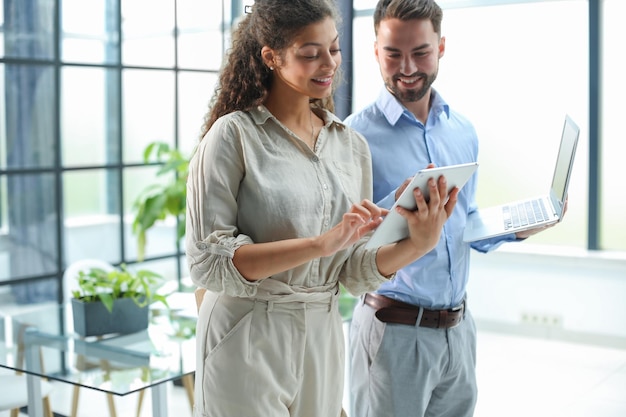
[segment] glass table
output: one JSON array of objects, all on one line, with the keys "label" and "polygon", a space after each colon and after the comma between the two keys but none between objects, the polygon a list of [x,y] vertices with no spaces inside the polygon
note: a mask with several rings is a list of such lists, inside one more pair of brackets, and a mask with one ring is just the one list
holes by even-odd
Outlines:
[{"label": "glass table", "polygon": [[148,329],[137,333],[102,337],[82,337],[73,332],[71,305],[44,305],[24,312],[5,314],[0,323],[0,366],[26,374],[29,400],[28,409],[29,416],[43,416],[43,405],[41,401],[41,378],[74,385],[75,392],[81,387],[97,390],[114,395],[121,396],[151,388],[153,416],[158,417],[167,417],[168,411],[166,382],[181,379],[192,405],[193,401],[193,373],[195,369],[195,328],[196,314],[193,293],[189,293],[189,306],[193,306],[194,310],[152,310]]}]

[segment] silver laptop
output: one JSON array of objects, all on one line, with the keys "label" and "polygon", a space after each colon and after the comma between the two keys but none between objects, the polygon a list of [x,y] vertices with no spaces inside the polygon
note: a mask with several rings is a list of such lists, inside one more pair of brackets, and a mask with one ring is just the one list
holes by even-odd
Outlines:
[{"label": "silver laptop", "polygon": [[468,218],[463,238],[465,242],[470,242],[506,234],[518,232],[541,226],[549,225],[561,221],[576,150],[580,129],[570,117],[566,115],[552,182],[548,195],[517,201],[483,209],[473,212]]}]

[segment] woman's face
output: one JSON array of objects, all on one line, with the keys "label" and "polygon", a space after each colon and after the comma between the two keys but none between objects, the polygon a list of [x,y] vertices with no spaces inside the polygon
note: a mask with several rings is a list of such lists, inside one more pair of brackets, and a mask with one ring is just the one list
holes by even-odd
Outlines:
[{"label": "woman's face", "polygon": [[341,63],[341,54],[339,46],[338,35],[334,20],[329,17],[319,22],[306,26],[295,38],[293,43],[285,49],[281,55],[274,55],[274,64],[267,64],[274,67],[274,87],[287,87],[303,95],[317,99],[331,96],[333,79]]}]

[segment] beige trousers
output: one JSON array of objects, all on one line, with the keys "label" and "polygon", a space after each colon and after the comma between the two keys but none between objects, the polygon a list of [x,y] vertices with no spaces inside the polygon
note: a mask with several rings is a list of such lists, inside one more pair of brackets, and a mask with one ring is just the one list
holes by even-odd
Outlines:
[{"label": "beige trousers", "polygon": [[344,415],[341,405],[343,394],[344,364],[344,347],[342,323],[335,295],[309,302],[289,301],[289,296],[271,302],[218,295],[207,291],[200,308],[197,329],[197,356],[194,417],[258,417],[262,416],[281,417],[338,417]]}]

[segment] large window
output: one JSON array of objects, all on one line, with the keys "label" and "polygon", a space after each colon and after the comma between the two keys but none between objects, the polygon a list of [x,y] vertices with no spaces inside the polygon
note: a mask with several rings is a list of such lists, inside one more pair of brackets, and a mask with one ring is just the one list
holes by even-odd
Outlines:
[{"label": "large window", "polygon": [[[582,128],[569,191],[569,204],[565,222],[533,238],[532,243],[542,242],[586,247],[588,132],[587,128],[588,102],[588,55],[580,52],[588,50],[587,1],[574,0],[445,10],[443,30],[447,38],[447,52],[441,62],[439,88],[446,99],[474,122],[481,141],[478,202],[481,207],[548,192],[551,181],[565,114],[569,114]],[[547,36],[541,28],[550,28],[557,21],[560,29]]]},{"label": "large window", "polygon": [[[478,204],[483,207],[546,192],[550,184],[565,114],[569,114],[582,128],[570,187],[568,212],[563,223],[533,238],[532,243],[610,250],[626,250],[624,211],[626,199],[618,190],[620,177],[615,174],[620,153],[619,104],[626,91],[623,76],[624,64],[620,64],[619,41],[626,34],[619,18],[624,15],[624,1],[604,0],[604,24],[591,26],[588,0],[542,1],[441,1],[444,16],[442,31],[446,39],[446,54],[441,60],[438,78],[434,85],[451,106],[472,120],[480,138]],[[372,14],[376,1],[360,0],[355,3],[354,32],[362,34],[354,43],[353,109],[358,109],[376,98],[382,85],[380,74],[372,52],[374,39]],[[599,64],[590,59],[589,32],[602,29],[602,104],[600,109],[590,107],[590,69]],[[600,181],[601,210],[598,218],[591,219],[600,223],[600,244],[594,248],[589,237],[589,207],[595,203],[589,192],[590,178]],[[591,139],[602,149],[599,179],[589,168]],[[602,113],[600,134],[597,138],[589,130],[590,114]]]},{"label": "large window", "polygon": [[602,44],[601,55],[602,69],[600,77],[603,87],[601,91],[601,115],[600,124],[601,128],[600,165],[601,186],[600,191],[600,243],[603,248],[612,249],[626,250],[626,195],[623,191],[623,181],[624,175],[621,171],[624,165],[624,141],[625,137],[623,125],[624,98],[626,97],[626,80],[623,76],[626,72],[626,64],[620,51],[623,46],[621,40],[626,39],[626,27],[622,19],[626,14],[626,2],[619,0],[604,0],[603,4],[602,25],[603,30],[601,36]]},{"label": "large window", "polygon": [[[0,11],[0,285],[0,296],[18,304],[57,299],[63,270],[73,261],[86,258],[97,258],[116,264],[138,266],[136,238],[132,233],[133,201],[146,186],[163,180],[155,176],[158,167],[143,162],[143,151],[150,142],[162,141],[190,156],[198,140],[201,125],[216,83],[217,75],[230,35],[230,23],[241,10],[240,1],[172,0],[2,0]],[[173,280],[180,279],[185,272],[182,242],[177,242],[175,220],[163,222],[149,232],[145,260],[141,267],[150,268]]]},{"label": "large window", "polygon": [[[142,162],[142,150],[153,140],[163,141],[190,155],[195,145],[230,35],[230,23],[243,13],[243,0],[2,0],[0,11],[0,296],[22,303],[57,298],[63,270],[69,263],[82,258],[100,258],[115,264],[137,262],[136,240],[131,229],[134,199],[145,186],[163,180],[154,176],[158,167]],[[626,12],[623,0],[528,0],[524,1],[440,0],[444,10],[443,32],[447,47],[435,86],[449,103],[475,123],[481,142],[478,204],[485,206],[542,192],[548,188],[564,116],[569,113],[582,129],[570,192],[570,205],[564,223],[532,239],[533,243],[596,249],[626,251],[624,210],[626,199],[620,191],[621,103],[626,92],[620,42],[626,31],[620,19]],[[376,98],[382,85],[373,53],[372,13],[376,0],[354,0],[353,47],[345,49],[344,65],[353,64],[352,78],[346,80],[352,91],[352,109],[358,109]],[[176,242],[176,222],[166,221],[149,232],[145,266],[175,280],[185,273],[182,242]],[[594,22],[593,5],[603,11]],[[594,85],[599,86],[598,101],[594,101]],[[589,41],[598,36],[600,49]]]}]

